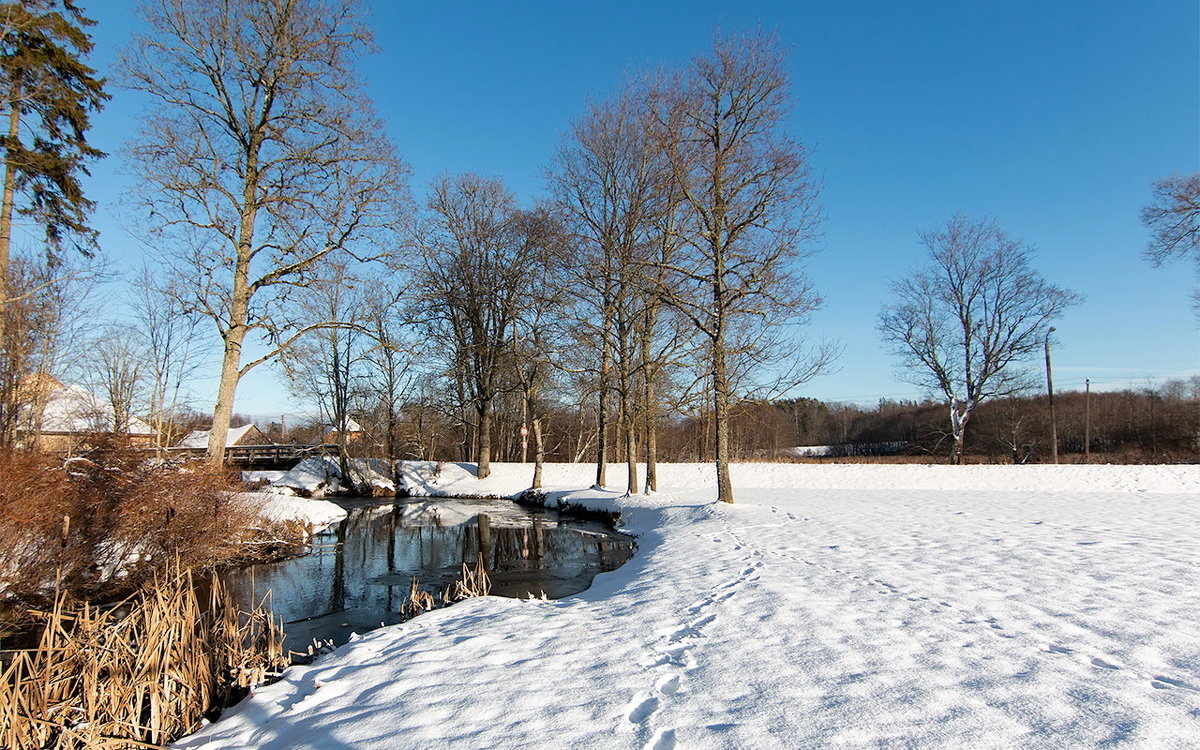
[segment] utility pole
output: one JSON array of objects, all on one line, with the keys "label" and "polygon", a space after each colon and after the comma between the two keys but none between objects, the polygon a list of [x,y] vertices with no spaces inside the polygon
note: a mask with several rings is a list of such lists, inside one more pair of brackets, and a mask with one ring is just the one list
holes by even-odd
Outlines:
[{"label": "utility pole", "polygon": [[1084,463],[1090,463],[1090,378],[1085,378],[1085,425],[1084,448]]},{"label": "utility pole", "polygon": [[1054,464],[1058,463],[1058,454],[1057,435],[1052,382],[1051,367],[1050,334],[1057,329],[1051,325],[1047,331],[1045,338],[1045,358],[1047,385],[1050,416],[1051,438],[1051,457]]}]

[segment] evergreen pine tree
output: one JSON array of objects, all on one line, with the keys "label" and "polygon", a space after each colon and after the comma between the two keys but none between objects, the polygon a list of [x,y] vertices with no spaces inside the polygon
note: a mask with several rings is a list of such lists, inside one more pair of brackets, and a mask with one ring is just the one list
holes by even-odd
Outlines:
[{"label": "evergreen pine tree", "polygon": [[[95,247],[95,233],[86,222],[93,203],[84,196],[80,178],[87,175],[86,162],[104,155],[85,140],[92,112],[98,111],[107,97],[103,80],[82,60],[94,47],[86,28],[94,25],[73,0],[25,0],[0,3],[0,153],[3,159],[3,189],[0,204],[0,368],[10,368],[9,316],[16,308],[11,304],[30,291],[13,289],[9,265],[15,213],[26,217],[45,233],[47,260],[53,264],[67,242],[88,256]],[[16,394],[13,388],[0,393],[0,444],[11,443]]]}]

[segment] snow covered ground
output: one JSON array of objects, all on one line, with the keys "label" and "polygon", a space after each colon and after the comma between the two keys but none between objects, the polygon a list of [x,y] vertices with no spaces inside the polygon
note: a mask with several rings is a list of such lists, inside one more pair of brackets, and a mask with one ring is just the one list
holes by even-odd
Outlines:
[{"label": "snow covered ground", "polygon": [[243,494],[253,498],[253,503],[261,515],[268,520],[279,522],[293,520],[309,526],[318,531],[346,517],[348,513],[335,503],[320,499],[308,499],[276,492],[264,491]]},{"label": "snow covered ground", "polygon": [[[593,481],[589,466],[548,466],[545,482],[573,501],[621,509],[626,529],[639,535],[636,557],[580,594],[560,601],[471,600],[362,637],[308,667],[295,668],[205,730],[178,743],[184,748],[556,748],[1093,747],[1186,748],[1200,745],[1200,467],[983,467],[753,464],[735,467],[738,505],[714,505],[709,466],[661,466],[659,495],[626,497],[598,490],[574,490]],[[411,465],[405,471],[428,493],[512,493],[528,486],[529,467],[499,464],[490,479],[477,482],[462,465]]]}]

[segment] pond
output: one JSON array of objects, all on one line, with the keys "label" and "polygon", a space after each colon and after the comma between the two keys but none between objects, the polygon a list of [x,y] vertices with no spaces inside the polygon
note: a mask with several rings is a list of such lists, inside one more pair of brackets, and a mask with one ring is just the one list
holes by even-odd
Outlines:
[{"label": "pond", "polygon": [[602,523],[568,518],[554,511],[527,508],[506,500],[436,498],[432,499],[333,499],[349,511],[346,519],[313,539],[311,552],[301,557],[229,571],[221,576],[237,599],[247,605],[271,591],[271,608],[286,621],[287,647],[302,652],[315,639],[340,645],[348,640],[349,634],[400,622],[399,609],[416,577],[422,588],[436,594],[458,578],[464,561],[473,565],[482,551],[492,583],[492,595],[516,597],[541,596],[560,598],[587,589],[596,574],[616,569],[633,555],[633,538],[618,533]]}]

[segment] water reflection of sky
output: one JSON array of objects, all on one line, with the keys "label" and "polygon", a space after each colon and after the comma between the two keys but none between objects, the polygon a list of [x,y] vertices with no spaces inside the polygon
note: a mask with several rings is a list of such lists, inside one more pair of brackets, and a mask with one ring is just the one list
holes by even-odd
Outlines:
[{"label": "water reflection of sky", "polygon": [[347,519],[314,539],[313,553],[300,558],[233,571],[223,577],[237,596],[248,603],[270,591],[272,608],[287,621],[288,647],[301,651],[314,638],[344,642],[350,633],[399,622],[398,610],[416,577],[423,589],[438,593],[458,578],[464,561],[473,564],[482,552],[493,583],[492,595],[562,597],[587,589],[596,573],[618,568],[632,553],[632,540],[594,522],[568,520],[553,511],[534,511],[507,501],[473,499],[439,498],[430,500],[342,501],[349,512]]}]

